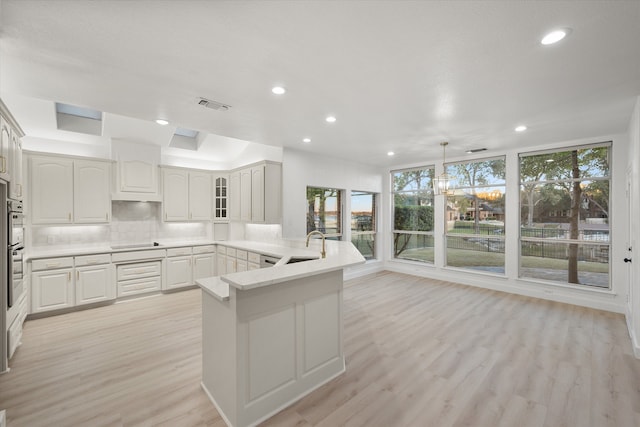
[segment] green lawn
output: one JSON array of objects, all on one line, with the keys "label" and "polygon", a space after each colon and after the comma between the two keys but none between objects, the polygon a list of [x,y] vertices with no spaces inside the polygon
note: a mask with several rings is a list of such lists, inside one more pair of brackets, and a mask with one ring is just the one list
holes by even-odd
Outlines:
[{"label": "green lawn", "polygon": [[[448,249],[447,254],[447,265],[455,267],[497,267],[504,266],[504,254],[484,251],[476,251],[456,249]],[[567,270],[567,260],[527,256],[522,257],[522,258],[522,267],[531,268],[537,268],[553,270]],[[422,248],[420,249],[412,249],[406,250],[399,255],[398,258],[433,262],[434,257],[433,252],[433,248]],[[603,273],[608,273],[609,267],[607,263],[584,262],[579,262],[579,270],[584,272]]]}]

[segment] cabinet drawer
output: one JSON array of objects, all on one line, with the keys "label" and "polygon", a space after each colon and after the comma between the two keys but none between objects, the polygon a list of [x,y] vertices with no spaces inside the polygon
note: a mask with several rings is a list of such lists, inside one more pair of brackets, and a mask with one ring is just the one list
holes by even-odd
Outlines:
[{"label": "cabinet drawer", "polygon": [[167,257],[191,255],[192,251],[192,247],[181,247],[179,248],[173,248],[167,249]]},{"label": "cabinet drawer", "polygon": [[215,245],[208,245],[204,246],[199,246],[193,247],[193,254],[213,253],[215,253],[216,252]]},{"label": "cabinet drawer", "polygon": [[161,272],[161,262],[159,261],[119,265],[117,267],[117,281],[129,280],[142,278],[152,276],[160,276]]},{"label": "cabinet drawer", "polygon": [[229,249],[225,246],[219,245],[217,245],[217,253],[225,255],[227,253],[227,249]]},{"label": "cabinet drawer", "polygon": [[18,299],[18,300],[12,307],[7,309],[7,324],[9,325],[24,312],[26,315],[27,307],[27,292],[25,288],[22,294]]},{"label": "cabinet drawer", "polygon": [[238,249],[236,251],[236,258],[239,259],[243,260],[247,260],[247,255],[248,255],[247,251]]},{"label": "cabinet drawer", "polygon": [[161,278],[158,276],[123,281],[119,281],[117,285],[117,296],[120,297],[145,293],[155,291],[159,291],[161,288]]},{"label": "cabinet drawer", "polygon": [[230,257],[236,257],[236,252],[237,252],[235,248],[231,248],[227,247],[226,250],[226,255]]},{"label": "cabinet drawer", "polygon": [[251,263],[255,263],[260,264],[260,254],[251,252],[249,252],[248,255],[248,261]]},{"label": "cabinet drawer", "polygon": [[73,257],[60,257],[62,258],[57,258],[37,259],[32,261],[32,271],[36,271],[52,269],[61,268],[73,267]]},{"label": "cabinet drawer", "polygon": [[95,254],[97,255],[77,256],[75,258],[75,267],[94,265],[99,264],[107,264],[111,262],[111,254]]}]

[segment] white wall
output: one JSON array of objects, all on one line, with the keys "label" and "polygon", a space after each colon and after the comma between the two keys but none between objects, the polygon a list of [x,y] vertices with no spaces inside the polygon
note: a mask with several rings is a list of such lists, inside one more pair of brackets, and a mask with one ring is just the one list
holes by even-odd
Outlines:
[{"label": "white wall", "polygon": [[[507,190],[506,223],[505,274],[501,275],[444,267],[443,228],[440,220],[436,222],[435,232],[436,246],[435,265],[392,259],[391,221],[386,221],[383,228],[385,269],[492,289],[622,313],[624,312],[627,290],[627,275],[622,260],[625,255],[625,243],[627,239],[627,220],[625,188],[629,137],[625,134],[604,136],[578,140],[555,142],[532,149],[521,147],[513,150],[468,157],[447,159],[448,161],[469,160],[505,155],[507,163]],[[612,141],[611,209],[609,218],[611,227],[612,250],[611,257],[611,277],[612,289],[607,291],[548,284],[529,279],[524,281],[518,278],[518,244],[516,236],[519,232],[519,218],[518,185],[516,181],[508,177],[518,175],[518,153],[603,142]],[[391,186],[390,179],[384,179],[383,208],[386,217],[390,218],[391,206]],[[403,165],[391,168],[387,171],[410,167],[436,164],[436,174],[442,173],[441,159],[426,159],[419,164]],[[443,201],[437,196],[435,206],[436,212],[443,212]]]},{"label": "white wall", "polygon": [[[350,191],[382,192],[384,173],[378,168],[344,159],[312,154],[297,150],[285,148],[283,154],[283,224],[282,233],[284,238],[300,238],[306,236],[306,216],[307,212],[306,191],[307,186],[325,187],[346,190],[343,210],[347,215],[350,211]],[[369,261],[366,266],[350,269],[345,272],[345,277],[351,276],[356,271],[362,273],[381,268],[381,262]],[[385,216],[378,214],[378,231],[384,222],[388,220]],[[350,232],[346,229],[343,240],[350,240]],[[350,223],[345,216],[345,223]]]},{"label": "white wall", "polygon": [[635,108],[630,121],[629,132],[628,170],[630,175],[630,190],[629,195],[630,211],[635,213],[634,217],[630,219],[627,232],[629,236],[628,245],[633,248],[633,252],[624,252],[626,257],[632,258],[633,262],[627,264],[629,289],[628,287],[629,296],[626,308],[627,322],[636,357],[640,358],[640,245],[640,225],[637,220],[640,209],[640,95],[636,101]]}]

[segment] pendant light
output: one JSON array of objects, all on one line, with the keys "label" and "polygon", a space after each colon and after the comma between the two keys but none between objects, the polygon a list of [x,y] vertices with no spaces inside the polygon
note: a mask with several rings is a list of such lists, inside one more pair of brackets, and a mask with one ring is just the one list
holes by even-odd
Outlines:
[{"label": "pendant light", "polygon": [[446,157],[446,147],[448,144],[448,142],[441,142],[440,144],[443,148],[443,173],[433,179],[433,185],[434,195],[444,195],[451,194],[453,188],[452,177],[446,173],[446,167],[445,163]]}]

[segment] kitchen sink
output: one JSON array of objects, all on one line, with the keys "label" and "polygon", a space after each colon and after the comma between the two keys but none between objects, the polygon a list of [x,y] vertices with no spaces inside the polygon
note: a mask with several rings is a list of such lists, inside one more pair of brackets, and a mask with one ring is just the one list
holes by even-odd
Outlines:
[{"label": "kitchen sink", "polygon": [[316,257],[293,257],[287,261],[287,264],[309,261],[319,259]]}]

